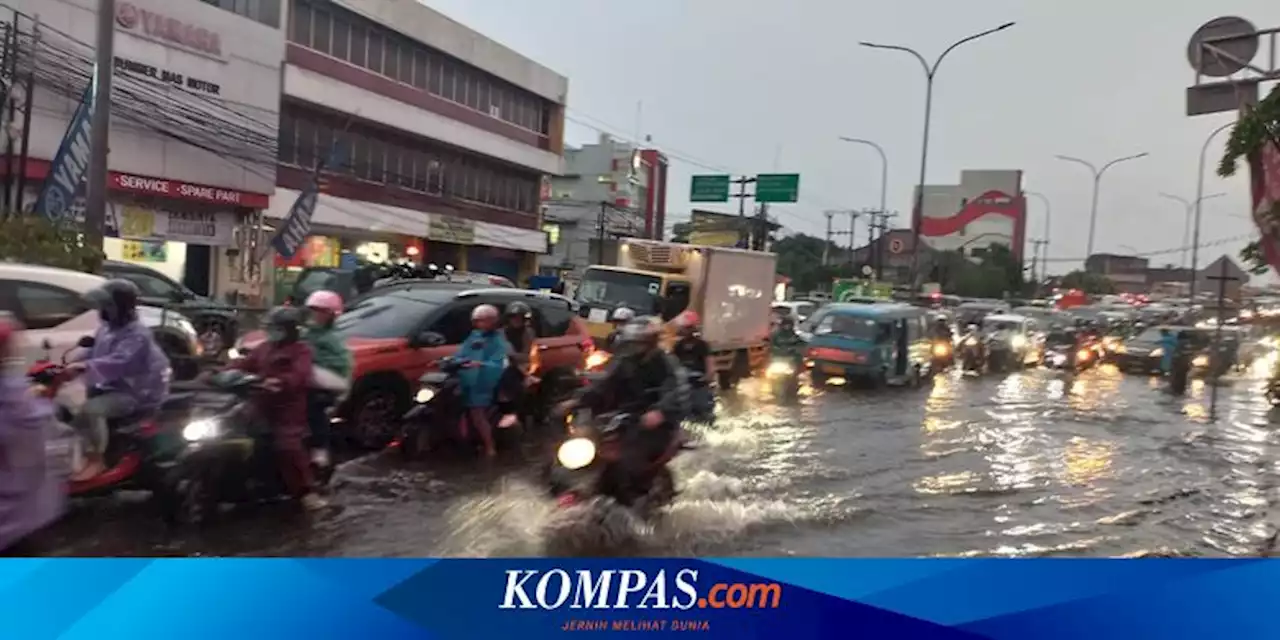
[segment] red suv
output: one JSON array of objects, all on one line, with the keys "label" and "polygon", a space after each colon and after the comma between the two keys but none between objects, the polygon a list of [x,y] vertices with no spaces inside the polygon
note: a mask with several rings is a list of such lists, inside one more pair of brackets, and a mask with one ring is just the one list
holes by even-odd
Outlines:
[{"label": "red suv", "polygon": [[[517,300],[526,302],[533,309],[533,324],[537,337],[533,356],[535,369],[548,393],[556,394],[561,385],[572,384],[593,346],[584,321],[577,316],[575,303],[562,296],[512,288],[476,289],[454,283],[424,283],[420,286],[376,293],[357,301],[336,320],[336,330],[343,336],[355,362],[351,392],[336,414],[335,435],[349,437],[368,447],[382,447],[397,434],[400,419],[409,408],[420,379],[439,359],[453,354],[471,330],[471,311],[480,304],[492,304],[500,309]],[[242,350],[256,346],[263,337],[259,331],[242,339]]]}]

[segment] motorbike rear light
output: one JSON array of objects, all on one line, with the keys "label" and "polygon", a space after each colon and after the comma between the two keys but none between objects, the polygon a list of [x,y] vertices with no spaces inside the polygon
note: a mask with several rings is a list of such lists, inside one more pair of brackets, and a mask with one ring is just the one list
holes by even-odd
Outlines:
[{"label": "motorbike rear light", "polygon": [[577,496],[572,493],[566,493],[560,495],[557,499],[557,505],[562,508],[571,506],[577,503]]},{"label": "motorbike rear light", "polygon": [[156,421],[152,420],[147,420],[140,424],[138,432],[141,437],[147,438],[156,436],[161,432]]}]

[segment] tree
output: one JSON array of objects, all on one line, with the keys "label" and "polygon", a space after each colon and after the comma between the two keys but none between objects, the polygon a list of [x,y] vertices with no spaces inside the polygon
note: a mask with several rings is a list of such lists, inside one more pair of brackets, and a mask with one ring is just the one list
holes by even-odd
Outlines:
[{"label": "tree", "polygon": [[1061,288],[1078,289],[1090,295],[1115,293],[1115,287],[1111,280],[1102,275],[1090,273],[1082,270],[1075,270],[1062,277],[1059,284]]},{"label": "tree", "polygon": [[[1223,177],[1233,177],[1238,169],[1239,162],[1261,152],[1266,144],[1273,144],[1280,152],[1280,85],[1276,85],[1257,105],[1242,112],[1231,132],[1218,168],[1218,174]],[[1252,241],[1239,253],[1249,272],[1260,275],[1272,269],[1267,262],[1259,241]],[[1262,227],[1273,229],[1280,228],[1280,202],[1260,215]]]},{"label": "tree", "polygon": [[[778,257],[777,272],[790,278],[792,288],[797,291],[826,290],[830,289],[833,279],[840,277],[852,277],[855,269],[846,262],[824,266],[822,260],[824,239],[802,234],[795,234],[779,239],[773,243],[772,250]],[[830,248],[834,254],[837,248],[832,244]]]},{"label": "tree", "polygon": [[81,230],[73,226],[65,224],[55,224],[40,216],[16,214],[0,217],[0,260],[38,264],[94,273],[99,272],[105,256],[102,250],[84,245]]}]

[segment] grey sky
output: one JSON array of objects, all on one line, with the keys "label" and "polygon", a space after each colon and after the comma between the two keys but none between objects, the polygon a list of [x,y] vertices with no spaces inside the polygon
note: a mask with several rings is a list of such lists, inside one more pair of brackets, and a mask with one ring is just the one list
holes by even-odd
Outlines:
[{"label": "grey sky", "polygon": [[[958,48],[943,62],[935,87],[929,182],[955,183],[961,169],[1024,169],[1029,189],[1046,193],[1053,205],[1052,257],[1082,257],[1085,251],[1091,180],[1085,168],[1053,159],[1057,153],[1098,162],[1147,150],[1152,156],[1111,169],[1102,183],[1097,250],[1122,252],[1121,244],[1147,251],[1181,246],[1183,207],[1156,195],[1162,190],[1193,198],[1197,156],[1205,136],[1231,116],[1184,117],[1184,88],[1194,80],[1185,55],[1187,39],[1201,23],[1221,15],[1240,15],[1261,28],[1280,26],[1280,6],[1265,0],[1220,0],[1216,2],[968,0],[841,1],[617,0],[426,0],[429,5],[569,77],[569,118],[634,138],[638,100],[643,102],[640,131],[673,156],[668,217],[686,215],[689,175],[712,172],[688,160],[747,173],[770,172],[781,144],[781,171],[802,173],[800,203],[774,207],[780,222],[794,230],[821,235],[824,209],[874,207],[879,201],[879,161],[872,150],[836,141],[838,135],[871,138],[886,148],[889,156],[889,207],[906,213],[918,171],[924,90],[924,74],[910,55],[858,47],[859,39],[910,46],[932,59],[954,40],[1014,20],[1016,27]],[[1244,179],[1225,182],[1210,175],[1205,192],[1227,191],[1229,196],[1205,202],[1204,241],[1247,234],[1249,204]],[[572,144],[593,140],[598,132],[571,120],[567,139]],[[1030,229],[1033,236],[1043,235],[1043,207],[1032,200]],[[1212,256],[1239,250],[1241,242],[1206,250]],[[1221,136],[1210,152],[1211,167],[1220,155]],[[1152,261],[1179,263],[1179,253]]]}]

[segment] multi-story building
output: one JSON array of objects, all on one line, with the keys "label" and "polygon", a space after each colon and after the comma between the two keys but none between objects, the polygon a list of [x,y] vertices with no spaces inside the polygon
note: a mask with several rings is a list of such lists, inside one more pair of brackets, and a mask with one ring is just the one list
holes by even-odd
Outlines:
[{"label": "multi-story building", "polygon": [[377,261],[407,258],[522,279],[536,271],[537,256],[547,251],[547,236],[539,226],[545,176],[563,173],[563,115],[568,80],[414,0],[288,0],[284,22],[287,33],[280,125],[278,188],[267,216],[283,219],[317,163],[332,159],[313,218],[312,236],[292,261],[277,260],[277,274],[282,281],[303,266],[340,264],[360,256]]},{"label": "multi-story building", "polygon": [[1144,293],[1147,289],[1148,281],[1149,261],[1144,258],[1133,256],[1109,254],[1094,254],[1086,258],[1085,269],[1088,273],[1104,276],[1110,280],[1120,293]]},{"label": "multi-story building", "polygon": [[[550,274],[576,271],[598,260],[618,237],[640,237],[661,239],[665,215],[667,158],[654,149],[643,149],[601,133],[597,143],[564,150],[565,174],[551,179],[550,199],[546,203],[544,229],[549,235],[550,252],[540,260],[541,271]],[[601,235],[606,246],[601,248]]]},{"label": "multi-story building", "polygon": [[960,251],[971,257],[979,256],[992,244],[1004,244],[1020,261],[1023,257],[1026,226],[1026,212],[1025,199],[1022,194],[1022,172],[1017,170],[964,170],[957,185],[925,185],[920,233],[925,244],[938,251]]},{"label": "multi-story building", "polygon": [[[106,256],[145,263],[206,295],[242,288],[245,283],[238,230],[265,208],[276,188],[276,141],[284,44],[279,1],[120,0],[116,5],[109,167]],[[72,120],[86,94],[92,72],[98,4],[97,0],[12,0],[0,16],[18,37],[6,41],[19,63],[11,84],[22,88],[28,75],[35,81],[29,127],[17,119],[5,131],[25,138],[26,144],[11,139],[15,149],[26,147],[25,157],[11,158],[4,168],[6,188],[23,186],[7,206],[32,207]],[[87,162],[87,144],[68,145],[77,162]],[[83,197],[70,210],[82,211]]]}]

